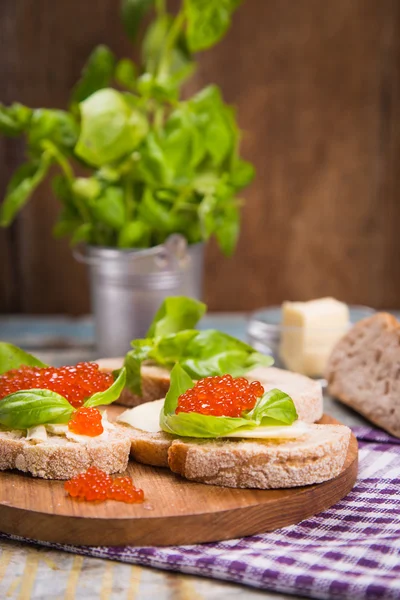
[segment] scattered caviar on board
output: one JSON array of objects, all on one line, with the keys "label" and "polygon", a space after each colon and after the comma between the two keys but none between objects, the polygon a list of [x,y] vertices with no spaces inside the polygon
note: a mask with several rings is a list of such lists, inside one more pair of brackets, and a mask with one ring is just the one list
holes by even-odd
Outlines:
[{"label": "scattered caviar on board", "polygon": [[144,491],[134,486],[132,480],[128,477],[117,477],[112,480],[112,477],[97,467],[90,467],[87,471],[76,476],[64,483],[64,488],[70,496],[83,500],[92,501],[104,501],[109,499],[127,503],[141,503],[144,499]]},{"label": "scattered caviar on board", "polygon": [[264,394],[264,389],[260,382],[256,381],[250,383],[243,377],[234,378],[230,375],[207,377],[198,381],[194,386],[179,397],[176,410],[176,414],[183,412],[196,412],[204,415],[217,416],[240,417],[244,411],[252,410],[258,398]]},{"label": "scattered caviar on board", "polygon": [[107,390],[114,382],[112,374],[100,371],[97,363],[82,362],[73,366],[53,367],[33,367],[25,366],[7,372],[0,376],[0,400],[10,394],[21,390],[36,389],[49,389],[63,396],[76,408],[80,407],[86,399],[96,393]]}]

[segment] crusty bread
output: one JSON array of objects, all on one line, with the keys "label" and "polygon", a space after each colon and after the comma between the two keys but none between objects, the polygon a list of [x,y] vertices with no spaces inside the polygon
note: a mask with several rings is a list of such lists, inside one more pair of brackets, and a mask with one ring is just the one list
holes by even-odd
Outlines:
[{"label": "crusty bread", "polygon": [[[142,396],[135,395],[127,388],[125,388],[116,403],[129,407],[133,407],[150,401],[165,397],[170,385],[170,374],[169,370],[160,366],[146,363],[141,367],[142,387]],[[109,359],[100,359],[96,361],[102,371],[109,372],[122,368],[124,362],[124,358],[113,358]]]},{"label": "crusty bread", "polygon": [[328,390],[330,394],[362,414],[376,424],[395,436],[400,437],[400,324],[392,315],[385,313],[378,313],[357,323],[337,344],[333,350],[328,362],[325,375],[328,382]]},{"label": "crusty bread", "polygon": [[23,431],[0,432],[0,470],[16,469],[30,474],[36,477],[48,479],[68,479],[86,470],[91,466],[95,466],[109,473],[124,472],[129,459],[130,441],[123,427],[115,426],[108,436],[106,440],[93,438],[88,441],[82,442],[72,441],[62,436],[48,434],[47,440],[37,444],[31,440],[27,440]]},{"label": "crusty bread", "polygon": [[345,461],[351,433],[348,427],[340,425],[310,425],[310,433],[297,440],[274,441],[260,440],[255,441],[243,440],[211,440],[175,439],[168,450],[168,462],[171,470],[190,480],[215,485],[239,488],[257,488],[261,489],[288,488],[318,483],[331,479],[339,475]]},{"label": "crusty bread", "polygon": [[244,376],[251,381],[257,380],[261,382],[266,390],[276,388],[280,389],[286,393],[292,398],[297,410],[299,420],[310,423],[313,423],[321,418],[323,414],[323,398],[321,384],[317,381],[313,380],[306,376],[281,369],[273,367],[257,367]]},{"label": "crusty bread", "polygon": [[[126,425],[126,430],[131,444],[130,455],[135,461],[152,466],[163,467],[168,467],[168,449],[176,437],[165,432],[148,432]],[[121,422],[121,426],[125,425]]]}]

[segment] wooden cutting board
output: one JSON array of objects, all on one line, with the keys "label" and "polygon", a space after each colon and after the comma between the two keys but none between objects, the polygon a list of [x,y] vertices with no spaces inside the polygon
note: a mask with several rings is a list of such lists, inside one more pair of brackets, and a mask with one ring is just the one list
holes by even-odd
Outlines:
[{"label": "wooden cutting board", "polygon": [[[175,475],[166,469],[149,467],[130,461],[127,473],[132,477],[134,484],[144,490],[146,499],[143,504],[126,504],[113,501],[93,503],[79,501],[66,496],[62,482],[36,479],[18,472],[0,472],[0,531],[37,540],[80,545],[168,545],[202,543],[252,535],[272,530],[298,522],[328,508],[345,496],[352,488],[356,480],[358,452],[356,439],[352,436],[343,470],[335,479],[320,484],[298,488],[274,490],[231,489],[190,482]],[[320,423],[338,423],[332,418],[324,415]]]}]

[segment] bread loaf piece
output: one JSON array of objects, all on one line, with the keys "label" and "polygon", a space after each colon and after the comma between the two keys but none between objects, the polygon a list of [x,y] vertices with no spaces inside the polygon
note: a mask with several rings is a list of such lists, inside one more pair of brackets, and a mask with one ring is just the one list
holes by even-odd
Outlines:
[{"label": "bread loaf piece", "polygon": [[86,470],[93,465],[108,473],[119,473],[125,471],[129,459],[130,441],[123,427],[115,426],[108,434],[107,439],[96,439],[96,437],[86,441],[74,441],[62,436],[48,434],[45,441],[38,442],[26,438],[26,432],[20,431],[0,431],[0,470],[16,469],[34,476],[46,479],[68,479]]},{"label": "bread loaf piece", "polygon": [[276,440],[213,440],[177,439],[173,441],[168,451],[168,463],[171,470],[190,480],[214,485],[238,488],[257,488],[261,489],[288,488],[318,483],[334,478],[341,472],[347,453],[351,433],[348,427],[340,425],[310,425],[310,432],[300,439],[280,441]]},{"label": "bread loaf piece", "polygon": [[336,345],[329,359],[325,375],[328,382],[328,392],[332,395],[396,437],[400,437],[400,324],[392,315],[385,313],[378,313],[357,323]]},{"label": "bread loaf piece", "polygon": [[[127,388],[125,388],[116,403],[129,407],[133,407],[143,403],[165,397],[170,385],[170,373],[168,369],[157,365],[149,364],[143,364],[141,368],[142,388],[142,395],[139,396],[133,393]],[[107,372],[111,372],[115,370],[121,369],[124,363],[124,358],[100,359],[96,361],[101,371]]]}]

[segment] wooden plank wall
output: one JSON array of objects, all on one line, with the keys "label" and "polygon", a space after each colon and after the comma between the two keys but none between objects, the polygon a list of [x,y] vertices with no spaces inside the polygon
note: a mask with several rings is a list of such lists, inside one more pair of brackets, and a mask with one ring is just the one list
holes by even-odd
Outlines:
[{"label": "wooden plank wall", "polygon": [[[237,105],[240,123],[245,132],[242,151],[257,166],[257,180],[245,194],[242,237],[235,257],[229,260],[222,257],[213,243],[207,249],[206,300],[213,310],[246,310],[289,299],[305,299],[331,294],[347,301],[382,307],[400,307],[399,249],[400,191],[399,159],[400,155],[400,3],[395,0],[338,0],[329,3],[318,0],[247,0],[237,13],[227,38],[216,48],[201,55],[199,70],[191,86],[192,90],[211,82],[220,84],[227,100]],[[0,102],[18,100],[32,106],[65,106],[69,91],[93,45],[104,41],[121,55],[131,50],[120,30],[117,0],[86,2],[79,0],[0,0]],[[49,189],[43,186],[13,228],[0,234],[0,312],[56,312],[81,313],[89,310],[88,288],[85,269],[74,261],[66,242],[51,240],[50,233],[58,209]],[[4,191],[6,180],[23,155],[20,142],[0,139],[0,194]]]}]

